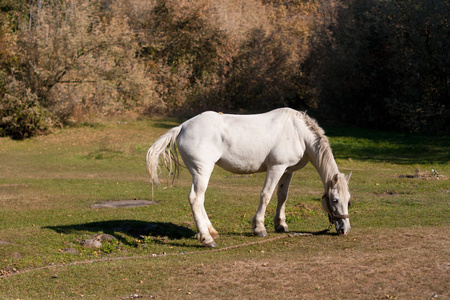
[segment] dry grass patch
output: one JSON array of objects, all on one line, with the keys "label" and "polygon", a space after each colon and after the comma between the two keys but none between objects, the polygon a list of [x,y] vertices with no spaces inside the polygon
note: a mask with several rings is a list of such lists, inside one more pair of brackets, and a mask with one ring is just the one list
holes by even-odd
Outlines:
[{"label": "dry grass patch", "polygon": [[[233,255],[224,260],[218,257],[212,262],[196,265],[187,265],[177,273],[167,279],[168,292],[164,296],[176,297],[188,292],[195,298],[207,297],[214,299],[229,298],[252,299],[269,299],[273,298],[294,299],[429,299],[436,295],[441,300],[449,297],[447,286],[449,279],[449,228],[416,228],[412,229],[378,230],[359,232],[343,239],[331,237],[290,238],[252,248],[249,256]],[[313,252],[304,247],[315,248]]]},{"label": "dry grass patch", "polygon": [[[100,299],[123,299],[133,294],[142,298],[171,299],[204,299],[404,299],[449,299],[447,284],[449,280],[449,245],[450,227],[437,228],[403,228],[384,230],[356,230],[349,236],[343,238],[330,235],[303,237],[288,237],[278,240],[219,252],[192,249],[190,255],[148,257],[138,257],[125,260],[106,261],[80,265],[64,266],[34,271],[0,280],[3,296],[27,298],[48,293],[49,298],[64,295],[96,297]],[[40,284],[32,288],[22,289],[25,284],[37,280]],[[87,271],[89,278],[79,277]],[[109,289],[113,281],[115,288]]]}]

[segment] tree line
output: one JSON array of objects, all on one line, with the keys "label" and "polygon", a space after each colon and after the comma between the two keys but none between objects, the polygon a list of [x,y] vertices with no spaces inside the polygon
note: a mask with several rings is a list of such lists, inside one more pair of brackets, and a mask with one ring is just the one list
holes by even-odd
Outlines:
[{"label": "tree line", "polygon": [[357,126],[436,134],[449,133],[449,2],[433,0],[216,0],[1,0],[0,8],[0,135],[21,139],[46,132],[54,126],[88,120],[94,116],[172,114],[190,115],[209,109],[228,112],[245,111],[261,111],[283,106],[314,110],[329,119]]}]

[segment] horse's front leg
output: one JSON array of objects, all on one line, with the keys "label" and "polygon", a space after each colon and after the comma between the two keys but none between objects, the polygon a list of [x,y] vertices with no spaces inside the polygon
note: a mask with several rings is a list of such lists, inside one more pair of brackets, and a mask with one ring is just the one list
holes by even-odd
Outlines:
[{"label": "horse's front leg", "polygon": [[274,227],[277,232],[288,232],[288,226],[286,222],[285,210],[285,206],[288,194],[289,187],[291,179],[293,174],[291,173],[284,173],[280,180],[278,184],[277,196],[278,200],[276,212],[274,219]]},{"label": "horse's front leg", "polygon": [[266,208],[269,203],[276,186],[281,177],[285,171],[285,167],[276,166],[278,167],[273,167],[268,170],[266,176],[265,183],[260,195],[260,204],[256,213],[252,221],[252,227],[254,235],[261,237],[267,236],[267,232],[264,223],[265,214]]}]

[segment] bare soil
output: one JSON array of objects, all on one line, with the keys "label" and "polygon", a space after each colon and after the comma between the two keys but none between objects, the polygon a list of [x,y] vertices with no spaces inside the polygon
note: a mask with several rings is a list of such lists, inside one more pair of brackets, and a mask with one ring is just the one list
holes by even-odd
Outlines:
[{"label": "bare soil", "polygon": [[147,200],[131,199],[127,200],[109,201],[107,201],[100,203],[93,204],[91,207],[94,208],[123,208],[128,207],[126,208],[133,207],[137,207],[146,206],[154,204],[158,204],[156,202]]},{"label": "bare soil", "polygon": [[166,284],[168,288],[162,297],[180,297],[184,294],[194,298],[222,299],[227,298],[254,299],[449,299],[450,267],[450,230],[446,228],[418,228],[410,229],[377,230],[370,234],[344,237],[353,241],[353,247],[336,250],[333,239],[329,247],[318,253],[307,253],[303,255],[296,250],[304,244],[312,242],[316,237],[295,237],[275,242],[283,244],[285,249],[280,252],[271,252],[269,244],[264,244],[252,250],[255,256],[243,259],[238,256],[232,260],[221,261],[219,258],[215,264],[207,263],[195,266],[187,265],[166,280]]}]

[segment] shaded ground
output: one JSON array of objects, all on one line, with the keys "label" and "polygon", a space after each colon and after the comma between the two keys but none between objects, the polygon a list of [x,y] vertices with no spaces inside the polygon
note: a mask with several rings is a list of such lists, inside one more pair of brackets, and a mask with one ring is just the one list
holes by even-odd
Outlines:
[{"label": "shaded ground", "polygon": [[353,128],[345,128],[337,126],[327,126],[325,129],[327,135],[330,139],[335,157],[345,159],[349,158],[360,160],[368,160],[380,162],[386,162],[398,164],[447,164],[450,160],[450,152],[448,151],[449,137],[445,136],[441,136],[438,140],[432,136],[423,136],[390,132],[382,132],[370,130]]}]

